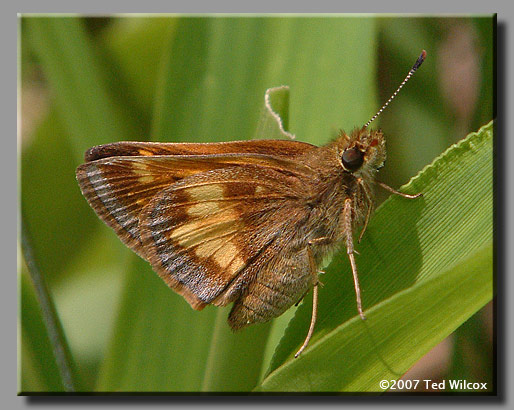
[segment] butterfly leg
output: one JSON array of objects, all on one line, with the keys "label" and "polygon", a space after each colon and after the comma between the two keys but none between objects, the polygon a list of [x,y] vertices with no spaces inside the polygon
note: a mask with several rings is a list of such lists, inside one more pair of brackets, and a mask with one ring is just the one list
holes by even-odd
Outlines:
[{"label": "butterfly leg", "polygon": [[[295,307],[299,305],[305,297],[309,291],[308,289],[302,296],[295,304]],[[317,284],[322,288],[324,285],[319,279],[319,275],[318,278]],[[321,270],[317,270],[318,274],[324,274],[325,272]]]},{"label": "butterfly leg", "polygon": [[297,358],[303,351],[307,346],[312,336],[316,322],[317,318],[318,292],[318,286],[319,284],[318,279],[318,275],[315,260],[312,251],[310,243],[307,249],[309,260],[310,268],[312,276],[313,282],[313,305],[312,312],[311,321],[308,333],[301,347],[296,353],[294,357]]},{"label": "butterfly leg", "polygon": [[362,306],[361,299],[359,282],[358,277],[357,268],[354,255],[353,239],[352,222],[352,199],[349,198],[345,200],[343,213],[344,223],[344,227],[346,239],[347,249],[347,253],[349,257],[351,265],[356,295],[357,308],[361,319],[365,320],[366,318],[362,310]]},{"label": "butterfly leg", "polygon": [[403,197],[406,198],[412,199],[417,198],[423,195],[422,193],[415,194],[415,195],[406,194],[398,191],[391,187],[381,182],[378,182],[379,185],[386,190],[392,193]]},{"label": "butterfly leg", "polygon": [[364,192],[365,196],[368,201],[368,207],[365,219],[364,225],[359,236],[358,241],[360,243],[368,225],[369,219],[370,218],[373,207],[373,203],[371,194],[367,185],[363,183],[362,177],[357,180],[359,184],[362,188]]}]

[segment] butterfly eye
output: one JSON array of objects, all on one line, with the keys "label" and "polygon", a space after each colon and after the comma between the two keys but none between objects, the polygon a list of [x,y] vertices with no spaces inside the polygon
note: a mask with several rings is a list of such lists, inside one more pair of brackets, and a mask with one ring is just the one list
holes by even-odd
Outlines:
[{"label": "butterfly eye", "polygon": [[355,148],[350,148],[345,150],[342,155],[342,164],[346,170],[352,172],[358,169],[362,166],[364,160],[363,153],[359,149],[354,147]]}]

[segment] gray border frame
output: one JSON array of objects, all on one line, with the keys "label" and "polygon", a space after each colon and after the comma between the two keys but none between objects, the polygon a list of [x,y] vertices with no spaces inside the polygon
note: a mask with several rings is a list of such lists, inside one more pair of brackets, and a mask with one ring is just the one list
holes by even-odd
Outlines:
[{"label": "gray border frame", "polygon": [[[71,407],[76,404],[84,408],[106,408],[112,405],[129,406],[133,408],[143,408],[151,404],[181,406],[225,406],[233,404],[239,406],[306,406],[358,404],[369,406],[377,404],[393,405],[422,403],[431,407],[508,405],[513,405],[513,396],[509,391],[512,381],[511,375],[514,368],[514,357],[507,347],[514,345],[512,318],[514,304],[510,295],[514,293],[514,280],[510,272],[514,272],[513,253],[507,251],[513,248],[514,221],[507,211],[514,208],[513,186],[514,163],[508,160],[514,157],[514,144],[510,130],[511,108],[509,104],[514,90],[507,73],[512,71],[512,25],[514,18],[513,5],[503,1],[488,1],[487,9],[468,4],[465,11],[461,2],[434,0],[419,5],[405,0],[374,1],[346,4],[334,1],[264,1],[248,3],[220,0],[216,2],[198,1],[166,2],[162,0],[146,2],[116,2],[108,3],[95,0],[74,5],[62,0],[53,0],[42,3],[22,0],[16,4],[7,4],[2,7],[2,46],[17,57],[18,45],[13,34],[18,31],[17,13],[69,12],[98,15],[122,12],[226,13],[286,13],[372,12],[377,13],[406,12],[428,14],[455,13],[498,13],[497,54],[497,119],[495,147],[496,173],[496,206],[495,210],[496,236],[495,262],[498,275],[497,289],[499,298],[497,305],[498,355],[498,398],[488,397],[378,397],[291,397],[284,399],[278,397],[191,397],[183,396],[150,398],[144,397],[17,397],[17,344],[9,331],[17,326],[12,307],[17,306],[17,293],[12,291],[18,285],[14,275],[9,275],[11,269],[5,269],[4,284],[1,288],[1,322],[5,327],[7,335],[2,338],[2,398],[6,408],[45,407]],[[11,177],[13,167],[18,168],[11,156],[1,162],[3,186],[16,197],[17,205],[16,214],[18,223],[18,172],[15,183]],[[8,115],[13,104],[9,97],[14,93],[7,92],[2,94],[3,105],[2,116],[9,132],[14,125],[13,116]],[[8,229],[3,229],[4,243],[2,250],[4,261],[12,261],[12,254],[7,255],[7,237],[13,229],[19,232],[12,218],[4,218],[8,220]],[[14,64],[3,64],[5,72],[2,78],[3,90],[10,90],[14,83],[11,71],[17,71]]]}]

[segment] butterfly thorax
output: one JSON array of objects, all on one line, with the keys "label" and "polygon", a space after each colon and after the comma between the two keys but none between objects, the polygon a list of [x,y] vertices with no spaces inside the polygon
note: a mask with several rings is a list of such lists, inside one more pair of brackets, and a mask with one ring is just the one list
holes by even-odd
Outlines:
[{"label": "butterfly thorax", "polygon": [[305,163],[314,170],[316,177],[310,188],[310,194],[305,204],[310,208],[308,221],[303,225],[304,231],[302,235],[313,243],[317,259],[321,258],[341,241],[345,238],[345,230],[343,224],[343,205],[348,198],[352,204],[352,216],[353,226],[361,224],[373,202],[373,184],[375,175],[385,160],[385,141],[381,132],[362,129],[356,129],[349,135],[341,131],[338,138],[330,143],[317,149],[305,156]]}]

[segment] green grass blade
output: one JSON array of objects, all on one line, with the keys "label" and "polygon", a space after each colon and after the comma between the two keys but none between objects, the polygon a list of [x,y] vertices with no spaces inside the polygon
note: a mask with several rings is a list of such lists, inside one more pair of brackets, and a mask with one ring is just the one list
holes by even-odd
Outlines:
[{"label": "green grass blade", "polygon": [[28,226],[34,227],[32,232],[34,252],[42,271],[48,273],[50,286],[54,278],[62,274],[62,269],[76,254],[99,226],[98,221],[81,195],[76,182],[75,169],[82,162],[84,151],[94,145],[125,139],[136,133],[129,130],[133,124],[131,117],[118,108],[113,95],[121,94],[118,83],[107,80],[107,73],[112,70],[107,58],[100,58],[98,41],[87,33],[83,19],[76,17],[26,17],[22,17],[23,37],[22,49],[32,51],[40,65],[51,96],[51,106],[47,116],[33,134],[31,143],[24,149],[21,161],[21,191],[22,207]]},{"label": "green grass blade", "polygon": [[[74,258],[90,245],[95,246],[95,234],[100,224],[80,193],[75,176],[75,168],[82,162],[84,151],[93,145],[125,139],[137,133],[129,130],[133,125],[135,116],[129,116],[117,103],[120,92],[117,81],[107,81],[108,75],[112,70],[108,56],[102,54],[98,39],[86,30],[85,20],[78,17],[51,16],[47,17],[22,17],[22,49],[38,63],[48,91],[49,98],[32,108],[47,114],[36,129],[22,145],[21,170],[21,207],[26,223],[30,227],[34,258],[44,274],[60,318],[80,375],[83,382],[80,389],[91,389],[95,382],[92,376],[97,360],[88,360],[91,356],[77,360],[77,350],[71,341],[77,337],[68,337],[69,328],[64,321],[66,316],[61,310],[63,306],[58,298],[61,289],[78,277],[82,280],[84,271],[72,270]],[[38,78],[28,69],[22,81],[24,87],[33,88],[31,82]],[[33,334],[37,329],[32,329],[33,323],[23,322],[24,334]],[[23,94],[23,104],[30,106],[33,102]],[[39,357],[38,361],[51,363],[49,357]],[[23,61],[21,66],[32,67],[29,61]],[[88,265],[94,266],[97,260],[91,260]],[[24,310],[21,318],[29,317]],[[96,295],[90,294],[93,300]]]},{"label": "green grass blade", "polygon": [[[377,392],[382,391],[379,384],[381,380],[395,380],[402,376],[410,366],[492,298],[492,247],[490,243],[451,269],[414,285],[371,309],[368,314],[368,321],[364,322],[356,317],[328,334],[311,347],[309,352],[297,359],[288,362],[266,378],[261,387],[260,391],[320,391]],[[446,319],[451,311],[451,320]]]},{"label": "green grass blade", "polygon": [[28,17],[23,20],[30,44],[41,64],[46,78],[55,98],[57,110],[69,135],[72,139],[77,162],[83,158],[83,153],[90,145],[104,143],[128,138],[131,119],[121,115],[110,92],[105,74],[108,70],[95,51],[81,19],[73,17]]},{"label": "green grass blade", "polygon": [[109,349],[101,368],[96,390],[101,391],[188,391],[199,390],[200,381],[203,376],[212,330],[215,320],[215,310],[207,308],[201,312],[193,311],[182,297],[172,292],[152,270],[148,263],[138,258],[134,258],[133,264],[125,273],[128,279],[124,289],[121,304]]},{"label": "green grass blade", "polygon": [[228,309],[220,309],[217,313],[216,321],[210,347],[201,389],[206,392],[220,391],[248,391],[254,388],[258,383],[263,363],[264,350],[270,331],[270,323],[254,325],[241,332],[235,333],[231,331],[227,324]]},{"label": "green grass blade", "polygon": [[19,365],[19,377],[18,392],[57,391],[61,392],[65,391],[62,378],[53,353],[53,349],[47,331],[33,284],[30,279],[25,265],[19,275],[19,295],[21,300],[19,310],[19,341],[18,345]]},{"label": "green grass blade", "polygon": [[21,242],[23,253],[27,268],[29,274],[37,297],[46,329],[61,379],[62,384],[66,392],[72,392],[80,390],[73,361],[63,329],[45,279],[41,272],[33,254],[30,236],[22,215],[21,226]]},{"label": "green grass blade", "polygon": [[413,200],[397,197],[390,198],[376,212],[361,243],[357,248],[360,253],[357,259],[364,306],[368,319],[364,324],[357,318],[351,273],[345,251],[337,254],[321,279],[325,284],[320,293],[319,319],[311,344],[299,359],[292,360],[292,356],[302,342],[309,323],[311,308],[309,299],[299,308],[275,354],[270,373],[260,386],[260,390],[304,391],[381,391],[376,380],[398,378],[419,358],[461,324],[492,298],[492,144],[493,126],[492,122],[449,149],[409,183],[403,191],[410,193],[423,192],[423,198]]},{"label": "green grass blade", "polygon": [[[128,279],[109,353],[102,366],[97,389],[103,391],[185,391],[200,390],[207,360],[216,313],[214,309],[207,309],[200,313],[192,310],[183,298],[169,290],[146,263],[135,258],[132,268],[126,272]],[[188,134],[188,124],[192,123],[197,110],[189,108],[189,93],[197,94],[201,65],[194,63],[205,60],[206,29],[207,19],[178,19],[176,30],[168,30],[168,37],[158,39],[166,42],[166,50],[162,56],[153,116],[152,140],[172,140]],[[195,65],[199,70],[191,70],[191,65]],[[140,370],[144,362],[145,370]]]}]

